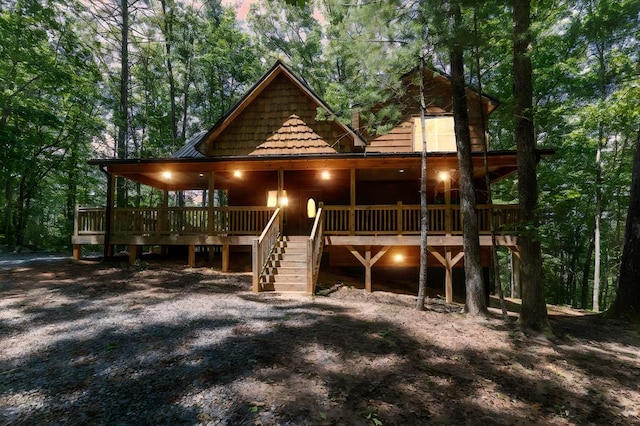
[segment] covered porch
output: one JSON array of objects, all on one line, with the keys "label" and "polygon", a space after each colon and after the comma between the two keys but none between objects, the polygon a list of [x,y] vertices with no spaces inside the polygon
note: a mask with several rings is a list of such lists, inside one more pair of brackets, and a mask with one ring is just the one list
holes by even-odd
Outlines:
[{"label": "covered porch", "polygon": [[[130,259],[135,261],[144,246],[188,246],[188,265],[195,266],[196,247],[219,248],[222,254],[222,271],[229,270],[230,247],[245,246],[253,252],[254,291],[278,288],[276,273],[282,259],[270,260],[278,242],[296,236],[310,240],[306,261],[310,276],[305,279],[305,292],[313,293],[321,254],[329,247],[330,265],[339,265],[344,254],[365,270],[365,288],[371,292],[371,269],[375,264],[383,264],[398,247],[420,247],[420,154],[350,154],[334,155],[224,158],[165,160],[96,160],[108,177],[107,207],[103,208],[77,207],[73,239],[74,256],[80,257],[82,244],[99,244],[104,246],[106,258],[112,254],[113,245],[127,245]],[[431,261],[446,270],[446,299],[452,300],[450,269],[462,263],[462,228],[457,190],[457,159],[455,153],[437,153],[428,157],[427,175],[428,213],[428,242]],[[518,206],[514,204],[493,205],[477,204],[482,246],[490,246],[491,215],[494,215],[499,244],[516,249],[516,226],[518,219]],[[115,206],[116,178],[123,178],[161,190],[164,196],[152,206]],[[500,152],[489,155],[489,172],[493,181],[515,172],[515,152]],[[185,190],[202,192],[196,205],[169,206],[169,192]],[[482,155],[474,155],[479,202],[483,202],[484,166]],[[418,265],[410,257],[403,264]]]}]

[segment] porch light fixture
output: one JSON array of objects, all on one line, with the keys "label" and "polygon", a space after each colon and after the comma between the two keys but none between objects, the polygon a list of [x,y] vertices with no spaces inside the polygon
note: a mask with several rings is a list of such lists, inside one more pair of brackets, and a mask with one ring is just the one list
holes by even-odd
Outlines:
[{"label": "porch light fixture", "polygon": [[236,170],[233,172],[233,176],[237,178],[243,177],[242,176],[242,172],[240,170]]},{"label": "porch light fixture", "polygon": [[448,172],[439,172],[438,176],[439,178],[439,180],[444,181],[442,182],[449,180],[450,176]]},{"label": "porch light fixture", "polygon": [[280,205],[281,207],[285,207],[288,206],[288,199],[286,191],[287,190],[283,191],[282,197],[280,199]]},{"label": "porch light fixture", "polygon": [[275,207],[279,205],[281,207],[286,207],[288,204],[287,191],[283,190],[280,198],[278,198],[278,190],[270,190],[267,194],[267,207]]},{"label": "porch light fixture", "polygon": [[394,255],[394,261],[397,263],[402,263],[404,260],[404,255],[399,253]]},{"label": "porch light fixture", "polygon": [[166,180],[168,180],[172,178],[172,173],[169,171],[164,171],[162,174],[163,178]]},{"label": "porch light fixture", "polygon": [[321,176],[323,180],[329,180],[331,177],[330,172],[326,170],[324,170],[323,172],[322,170]]}]

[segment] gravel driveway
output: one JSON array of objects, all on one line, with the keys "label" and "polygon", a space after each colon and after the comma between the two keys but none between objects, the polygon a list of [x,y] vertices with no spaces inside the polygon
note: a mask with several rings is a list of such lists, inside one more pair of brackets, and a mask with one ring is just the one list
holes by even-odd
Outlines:
[{"label": "gravel driveway", "polygon": [[499,318],[473,319],[459,313],[460,307],[429,298],[425,312],[414,310],[415,296],[379,291],[367,295],[363,290],[325,278],[324,296],[251,294],[249,273],[223,274],[210,269],[161,264],[110,264],[62,259],[44,261],[25,261],[0,268],[0,425],[72,424],[123,425],[325,425],[462,424],[466,425],[511,424],[640,424],[640,339],[636,330],[565,308],[555,310],[553,326],[571,336],[555,342],[523,335],[512,323]]}]

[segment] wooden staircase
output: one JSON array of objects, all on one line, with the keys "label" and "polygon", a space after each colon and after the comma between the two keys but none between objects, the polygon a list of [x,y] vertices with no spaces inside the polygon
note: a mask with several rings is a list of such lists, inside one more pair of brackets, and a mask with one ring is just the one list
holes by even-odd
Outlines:
[{"label": "wooden staircase", "polygon": [[260,283],[262,291],[290,292],[303,293],[307,292],[307,270],[309,267],[307,259],[307,251],[308,237],[304,236],[290,236],[288,237],[283,237],[277,244],[269,259]]}]

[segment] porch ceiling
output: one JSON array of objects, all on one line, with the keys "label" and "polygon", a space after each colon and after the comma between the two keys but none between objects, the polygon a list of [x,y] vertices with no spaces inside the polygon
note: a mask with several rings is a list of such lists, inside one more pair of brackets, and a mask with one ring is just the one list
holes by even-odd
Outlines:
[{"label": "porch ceiling", "polygon": [[[356,169],[357,180],[378,181],[420,179],[421,153],[375,155],[369,154],[312,155],[308,156],[265,156],[183,159],[91,160],[89,164],[98,165],[109,173],[137,182],[157,188],[167,190],[207,189],[210,174],[214,173],[217,188],[232,178],[234,172],[249,173],[253,171],[302,170],[343,170]],[[433,181],[438,180],[440,172],[447,172],[455,181],[458,168],[456,152],[451,153],[429,153],[427,161],[427,179]],[[488,153],[489,171],[492,181],[499,180],[517,171],[515,151],[496,151]],[[479,179],[484,175],[483,155],[479,153],[473,155],[474,176]],[[539,150],[538,158],[551,155],[553,150]]]}]

